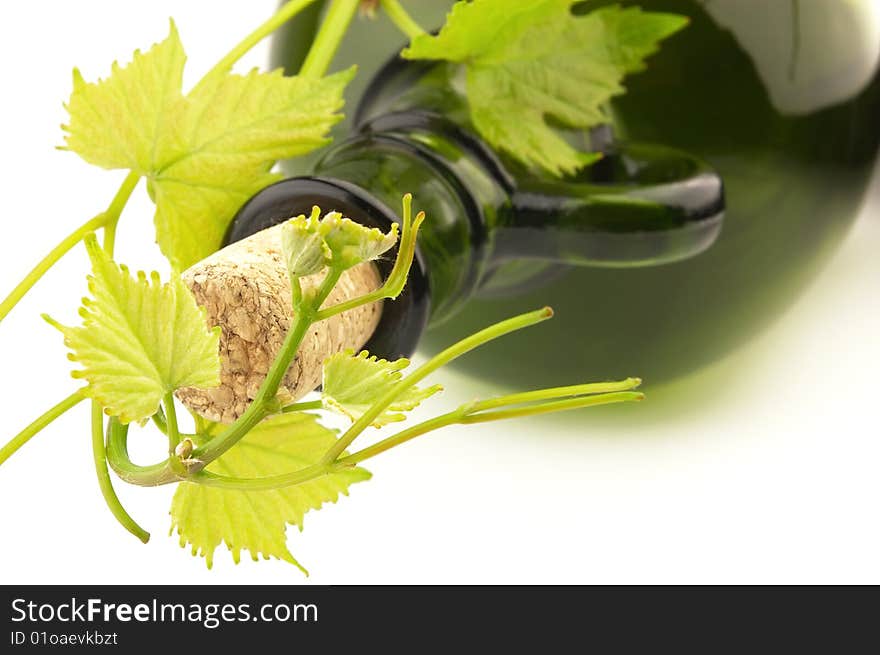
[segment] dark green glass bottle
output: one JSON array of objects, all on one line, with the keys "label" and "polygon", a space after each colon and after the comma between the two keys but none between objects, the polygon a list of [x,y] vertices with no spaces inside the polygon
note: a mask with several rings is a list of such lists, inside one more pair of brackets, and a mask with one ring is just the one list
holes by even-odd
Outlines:
[{"label": "dark green glass bottle", "polygon": [[[880,141],[880,80],[876,71],[880,44],[880,6],[871,0],[782,0],[773,3],[754,0],[644,0],[619,3],[689,15],[692,25],[666,42],[645,71],[627,79],[627,94],[613,101],[613,124],[590,135],[569,135],[609,151],[609,158],[574,178],[556,182],[529,174],[501,156],[485,152],[469,128],[465,104],[449,83],[446,66],[393,62],[380,73],[375,62],[405,45],[384,19],[355,25],[333,66],[360,65],[360,84],[349,99],[349,119],[339,132],[357,132],[311,161],[292,163],[291,171],[346,179],[393,208],[400,193],[411,190],[433,219],[448,222],[435,228],[425,252],[448,252],[443,273],[434,262],[432,325],[421,341],[429,351],[508,315],[550,303],[558,317],[535,332],[512,335],[502,349],[493,347],[460,362],[471,374],[520,387],[639,374],[655,385],[695,370],[744,344],[787,308],[839,244],[862,202]],[[489,234],[478,238],[463,218],[474,217],[440,181],[426,182],[422,170],[389,144],[398,138],[442,161],[479,205]],[[682,201],[651,197],[652,209],[625,200],[627,184],[640,193],[693,179],[704,180],[702,201],[683,209]],[[711,238],[712,170],[719,174],[727,196],[724,228],[716,243],[698,255]],[[283,52],[285,43],[301,42],[312,26],[294,21],[290,32],[278,34],[276,62],[296,71],[302,54]],[[423,25],[437,25],[451,2],[409,3]],[[595,212],[566,212],[575,198],[601,205]],[[618,249],[598,245],[617,228],[624,237]],[[702,234],[690,242],[674,243],[686,224]],[[473,257],[477,272],[453,253],[473,253],[481,247],[487,256]],[[637,244],[651,222],[663,229],[645,244]],[[521,200],[536,196],[543,200],[531,215]],[[611,2],[581,2],[585,11]]]}]

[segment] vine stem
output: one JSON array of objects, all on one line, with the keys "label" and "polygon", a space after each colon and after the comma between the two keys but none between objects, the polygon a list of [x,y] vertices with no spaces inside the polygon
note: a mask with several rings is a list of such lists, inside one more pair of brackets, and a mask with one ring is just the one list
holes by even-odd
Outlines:
[{"label": "vine stem", "polygon": [[601,405],[621,402],[640,401],[644,399],[644,393],[627,391],[569,398],[556,400],[523,407],[515,407],[501,411],[496,411],[469,413],[459,421],[463,424],[472,424],[514,418],[524,417]]},{"label": "vine stem", "polygon": [[330,6],[301,68],[299,74],[305,77],[318,78],[323,76],[327,71],[358,8],[360,0],[332,0]]},{"label": "vine stem", "polygon": [[541,309],[507,319],[478,332],[460,341],[436,355],[412,373],[402,379],[394,385],[369,408],[343,435],[328,451],[322,459],[323,464],[335,461],[368,426],[403,392],[420,381],[428,375],[458,357],[488,342],[514,331],[537,324],[552,317],[553,313],[552,308],[546,307]]},{"label": "vine stem", "polygon": [[[290,473],[259,478],[239,478],[202,471],[189,478],[194,482],[220,488],[244,491],[263,491],[283,488],[304,483],[320,477],[351,468],[362,462],[427,433],[452,425],[493,421],[614,403],[643,400],[643,393],[623,391],[589,395],[541,402],[522,407],[514,407],[500,411],[484,411],[479,409],[481,403],[471,403],[413,426],[362,450],[331,462],[321,462]],[[486,406],[498,407],[522,402],[522,394],[514,394],[485,401]],[[537,398],[553,393],[566,393],[566,387],[529,392]],[[616,387],[631,386],[633,379],[617,383],[607,383]]]},{"label": "vine stem", "polygon": [[66,237],[45,257],[40,261],[0,304],[0,322],[44,274],[74,246],[82,240],[87,234],[91,233],[105,225],[105,216],[102,212],[79,227]]},{"label": "vine stem", "polygon": [[173,455],[175,449],[180,442],[180,435],[173,393],[169,393],[165,395],[163,402],[165,409],[167,432],[169,451],[169,455]]},{"label": "vine stem", "polygon": [[177,455],[176,449],[181,442],[181,438],[174,399],[173,392],[169,392],[164,396],[163,404],[165,408],[167,431],[169,463],[174,472],[181,475],[186,475],[186,469],[180,458]]},{"label": "vine stem", "polygon": [[163,411],[161,405],[151,418],[152,421],[155,425],[163,434],[167,435],[168,431],[168,427],[165,415]]},{"label": "vine stem", "polygon": [[351,455],[339,459],[336,463],[354,465],[429,432],[461,422],[466,414],[466,408],[459,408],[451,412],[433,418],[413,426]]},{"label": "vine stem", "polygon": [[257,478],[245,479],[222,475],[203,470],[191,476],[189,481],[207,486],[240,491],[264,491],[284,488],[301,484],[324,476],[346,467],[337,463],[325,464],[320,463],[286,474]]},{"label": "vine stem", "polygon": [[408,37],[411,41],[417,37],[426,34],[425,30],[411,17],[398,0],[381,0],[381,6],[395,26]]},{"label": "vine stem", "polygon": [[635,392],[615,392],[548,402],[526,407],[513,408],[508,410],[471,414],[473,407],[464,407],[416,425],[351,455],[338,459],[337,464],[353,466],[424,434],[441,428],[456,424],[468,424],[522,417],[613,403],[643,400],[643,394]]},{"label": "vine stem", "polygon": [[19,449],[44,428],[67,411],[75,406],[85,398],[82,388],[69,396],[54,406],[34,421],[0,449],[0,464],[2,464]]},{"label": "vine stem", "polygon": [[111,417],[108,428],[107,443],[107,460],[119,478],[126,482],[142,486],[158,486],[178,481],[182,478],[172,471],[168,459],[160,463],[149,466],[142,466],[132,463],[129,457],[127,445],[128,425],[122,425],[116,418]]},{"label": "vine stem", "polygon": [[2,321],[15,306],[42,277],[46,272],[87,235],[101,228],[105,228],[105,240],[109,240],[112,253],[113,234],[121,212],[138,182],[140,176],[132,171],[125,179],[107,209],[87,221],[67,236],[46,256],[40,261],[0,304],[0,321]]},{"label": "vine stem", "polygon": [[140,174],[134,171],[130,171],[123,182],[119,190],[113,199],[105,214],[106,221],[104,235],[104,249],[107,253],[109,257],[113,257],[115,244],[116,228],[122,213],[130,197],[137,185],[140,179]]},{"label": "vine stem", "polygon": [[103,429],[104,425],[103,412],[102,408],[97,401],[92,401],[92,442],[94,463],[100,489],[108,507],[113,515],[124,528],[144,543],[149,542],[150,534],[138,525],[124,509],[113,488],[108,469]]},{"label": "vine stem", "polygon": [[537,390],[506,395],[481,401],[477,401],[469,405],[469,414],[515,405],[519,405],[541,401],[609,393],[633,390],[641,385],[642,379],[632,377],[621,381],[609,382],[590,383]]},{"label": "vine stem", "polygon": [[229,72],[236,63],[259,42],[272,33],[316,0],[290,0],[270,18],[249,34],[221,59],[197,84],[193,91],[202,87],[217,77]]},{"label": "vine stem", "polygon": [[288,413],[313,410],[323,409],[323,402],[319,399],[314,401],[310,401],[294,403],[283,407],[281,411],[283,413]]}]

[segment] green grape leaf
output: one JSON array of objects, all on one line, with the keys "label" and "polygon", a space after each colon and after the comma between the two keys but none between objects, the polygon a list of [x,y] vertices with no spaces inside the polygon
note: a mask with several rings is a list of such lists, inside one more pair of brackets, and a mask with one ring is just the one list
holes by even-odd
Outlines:
[{"label": "green grape leaf", "polygon": [[[370,479],[371,474],[363,468],[353,467],[293,486],[274,490],[246,491],[222,489],[189,482],[180,483],[174,496],[171,508],[172,526],[179,534],[181,546],[191,545],[193,555],[205,556],[207,565],[211,569],[216,548],[225,542],[237,564],[242,550],[249,551],[253,559],[274,557],[292,563],[306,572],[287,549],[286,526],[292,524],[302,529],[305,514],[310,510],[317,510],[326,502],[335,502],[340,494],[347,496],[349,485]],[[260,423],[222,457],[209,465],[206,470],[228,476],[254,478],[289,473],[317,463],[337,439],[335,433],[318,423],[315,416],[301,413],[278,414]]]},{"label": "green grape leaf", "polygon": [[343,269],[351,268],[361,263],[377,259],[396,244],[398,237],[398,224],[394,223],[387,234],[376,228],[369,228],[342,216],[337,211],[326,215],[322,221],[324,239],[332,255],[331,265],[337,266]]},{"label": "green grape leaf", "polygon": [[473,127],[493,146],[504,151],[527,166],[541,168],[556,176],[569,174],[599,158],[597,154],[580,152],[566,141],[546,122],[551,118],[568,127],[586,129],[608,120],[603,106],[614,96],[624,92],[622,81],[626,74],[640,70],[646,57],[656,51],[660,41],[686,26],[687,18],[673,14],[645,12],[638,8],[603,7],[581,17],[570,13],[575,0],[530,0],[514,3],[504,0],[476,0],[456,3],[439,35],[419,35],[402,54],[405,58],[447,60],[465,65],[467,95]]},{"label": "green grape leaf", "polygon": [[187,145],[185,154],[151,174],[147,185],[157,205],[156,219],[157,239],[163,252],[177,268],[183,269],[217,250],[230,221],[243,203],[256,192],[280,178],[268,171],[276,160],[302,155],[326,144],[328,130],[342,117],[338,112],[343,103],[343,91],[355,72],[354,68],[322,78],[285,77],[280,70],[269,73],[252,72],[247,75],[229,75],[212,84],[196,88],[181,105],[178,137]]},{"label": "green grape leaf", "polygon": [[356,73],[356,67],[320,78],[284,76],[282,69],[266,73],[254,70],[245,75],[226,75],[214,82],[197,87],[187,96],[179,118],[183,137],[188,145],[188,153],[169,168],[169,174],[174,175],[177,167],[182,166],[189,170],[208,170],[220,164],[224,169],[246,170],[280,159],[303,155],[330,142],[326,134],[343,116],[337,112],[343,107],[343,91]]},{"label": "green grape leaf", "polygon": [[163,396],[181,387],[211,388],[220,384],[219,328],[208,329],[204,310],[197,305],[193,296],[178,276],[173,275],[169,283],[162,284],[155,272],[148,277],[141,271],[133,278],[125,266],[118,265],[100,248],[93,234],[85,242],[93,266],[88,285],[92,298],[84,298],[80,313],[84,321],[80,327],[68,327],[46,318],[64,334],[66,344],[71,351],[69,358],[84,367],[73,372],[73,376],[88,381],[84,394],[100,402],[108,415],[115,416],[123,423],[146,419],[156,413]]},{"label": "green grape leaf", "polygon": [[131,63],[124,67],[114,63],[110,77],[88,84],[78,70],[74,70],[72,95],[66,106],[70,122],[64,126],[66,148],[76,153],[89,163],[109,169],[129,169],[144,174],[159,167],[179,153],[171,122],[175,119],[174,108],[180,104],[183,71],[186,57],[176,28],[172,20],[169,36],[146,52],[135,51]]},{"label": "green grape leaf", "polygon": [[[342,414],[355,421],[367,411],[371,405],[402,379],[402,371],[410,364],[408,359],[399,359],[392,362],[372,356],[365,350],[356,355],[349,350],[331,356],[324,362],[322,400],[325,408]],[[415,386],[407,389],[381,414],[371,424],[378,428],[393,422],[404,420],[405,416],[401,412],[412,410],[424,400],[443,389],[441,385],[435,385],[423,389]]]},{"label": "green grape leaf", "polygon": [[88,162],[108,168],[127,168],[147,178],[147,189],[157,206],[155,217],[157,242],[175,269],[182,270],[217,250],[232,217],[250,196],[280,178],[270,171],[277,160],[302,155],[326,144],[330,128],[342,118],[343,91],[355,72],[354,68],[321,78],[285,77],[280,69],[266,74],[255,70],[245,75],[213,75],[186,95],[181,91],[185,54],[173,22],[169,37],[145,53],[136,52],[128,67],[114,66],[109,78],[88,84],[76,70],[74,74],[74,89],[67,106],[70,116],[66,131],[66,146]]},{"label": "green grape leaf", "polygon": [[187,177],[185,171],[179,169],[180,178],[164,174],[147,180],[148,191],[156,206],[154,219],[159,247],[177,271],[183,270],[221,248],[223,237],[233,217],[245,202],[256,193],[282,177],[266,170],[259,171],[228,171],[214,170],[206,175],[195,174]]},{"label": "green grape leaf", "polygon": [[328,265],[343,271],[364,262],[375,260],[394,246],[398,238],[398,224],[393,224],[387,234],[376,228],[369,228],[344,217],[338,212],[331,212],[320,218],[321,209],[315,205],[310,216],[301,215],[288,220],[282,228],[282,247],[290,274],[296,277],[317,273]]}]

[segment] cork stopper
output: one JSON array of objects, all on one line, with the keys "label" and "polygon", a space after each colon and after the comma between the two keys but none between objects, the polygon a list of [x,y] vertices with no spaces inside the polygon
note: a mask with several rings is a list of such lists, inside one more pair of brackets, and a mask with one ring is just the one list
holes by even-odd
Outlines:
[{"label": "cork stopper", "polygon": [[[241,415],[255,396],[283,342],[293,318],[290,284],[281,249],[281,225],[276,225],[228,246],[191,267],[181,275],[199,304],[205,307],[209,325],[223,328],[220,340],[221,382],[220,387],[205,390],[188,388],[178,390],[175,396],[190,409],[211,421],[231,423]],[[382,305],[380,301],[342,313],[313,325],[307,334],[279,389],[278,398],[283,403],[293,402],[314,389],[321,383],[323,361],[331,355],[346,349],[360,349],[372,335],[381,317]],[[375,290],[383,283],[373,262],[367,262],[346,271],[323,305],[330,306]],[[318,287],[326,274],[323,272],[300,279],[304,291]]]}]

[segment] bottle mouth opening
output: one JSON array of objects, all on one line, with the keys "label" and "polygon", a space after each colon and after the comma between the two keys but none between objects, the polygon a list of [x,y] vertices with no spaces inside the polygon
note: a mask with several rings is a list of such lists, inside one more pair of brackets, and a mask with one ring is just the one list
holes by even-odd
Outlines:
[{"label": "bottle mouth opening", "polygon": [[[398,215],[378,199],[358,186],[337,178],[304,176],[286,179],[269,186],[258,193],[241,208],[229,226],[223,244],[228,245],[301,214],[308,215],[316,204],[324,211],[338,211],[350,219],[369,227],[374,227],[386,232],[399,220]],[[417,247],[406,286],[398,298],[385,301],[380,321],[374,333],[363,347],[372,354],[388,359],[412,356],[428,321],[431,303],[425,260]],[[396,247],[375,263],[383,279],[387,279],[397,255]]]}]

